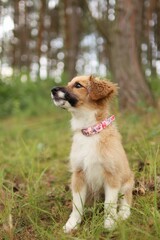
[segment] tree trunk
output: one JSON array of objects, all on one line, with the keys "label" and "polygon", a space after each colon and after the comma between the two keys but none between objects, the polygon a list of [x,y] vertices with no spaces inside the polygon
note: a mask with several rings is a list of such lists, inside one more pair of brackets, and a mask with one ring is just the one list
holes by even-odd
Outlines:
[{"label": "tree trunk", "polygon": [[157,4],[157,10],[156,8],[157,12],[157,23],[155,31],[156,40],[157,44],[157,50],[160,51],[160,30],[159,32],[160,28],[160,1],[158,1]]},{"label": "tree trunk", "polygon": [[12,2],[14,11],[14,16],[13,18],[15,27],[13,31],[14,35],[14,39],[15,39],[13,43],[12,44],[12,50],[13,50],[12,54],[13,58],[12,65],[14,70],[16,69],[14,68],[20,67],[21,63],[20,65],[21,60],[20,45],[20,35],[18,30],[19,24],[19,0],[16,0]]},{"label": "tree trunk", "polygon": [[46,8],[46,2],[45,0],[41,0],[41,2],[39,3],[41,3],[39,15],[38,31],[37,44],[37,53],[38,59],[39,71],[38,73],[40,78],[40,66],[41,68],[40,64],[41,52],[41,48],[43,40],[44,24],[44,20]]},{"label": "tree trunk", "polygon": [[111,45],[109,49],[109,56],[111,69],[114,77],[115,81],[119,83],[120,91],[119,89],[120,99],[120,106],[123,108],[132,108],[136,107],[137,103],[144,100],[149,104],[153,104],[153,98],[149,87],[146,81],[139,58],[138,52],[138,48],[136,40],[136,20],[138,12],[138,0],[136,2],[132,0],[117,0],[117,13],[115,25],[115,29],[110,31]]},{"label": "tree trunk", "polygon": [[[144,8],[143,24],[144,30],[144,41],[147,45],[147,55],[148,65],[151,71],[152,76],[156,76],[156,69],[152,64],[152,60],[155,60],[155,49],[154,49],[156,44],[155,39],[154,40],[152,36],[152,41],[151,39],[151,35],[155,38],[154,34],[155,30],[155,25],[150,22],[153,21],[153,12],[155,15],[156,6],[157,8],[158,2],[160,0],[150,0],[146,6]],[[154,45],[153,43],[154,41]]]},{"label": "tree trunk", "polygon": [[141,29],[141,27],[137,25],[141,23],[139,14],[142,14],[142,10],[141,1],[137,0],[117,0],[115,8],[115,21],[109,21],[107,13],[100,19],[95,19],[98,28],[101,33],[106,40],[107,44],[107,51],[109,54],[109,62],[111,71],[113,75],[113,80],[119,84],[120,90],[119,88],[120,107],[124,109],[127,108],[136,108],[138,102],[145,101],[148,105],[153,105],[154,103],[153,97],[151,91],[147,82],[142,68],[140,56],[140,46],[141,42],[139,36],[137,36]]},{"label": "tree trunk", "polygon": [[65,44],[64,42],[65,48],[65,69],[68,75],[68,79],[70,80],[71,79],[75,76],[76,72],[75,66],[76,68],[76,62],[78,54],[80,38],[80,33],[81,33],[80,29],[81,29],[80,25],[81,21],[80,22],[81,16],[80,1],[76,0],[64,0],[64,11],[65,27],[64,31],[65,35]]}]

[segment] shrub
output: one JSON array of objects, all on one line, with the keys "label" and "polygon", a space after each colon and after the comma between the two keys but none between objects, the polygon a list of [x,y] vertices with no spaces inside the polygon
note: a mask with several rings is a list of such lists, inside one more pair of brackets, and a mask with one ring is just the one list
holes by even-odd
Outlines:
[{"label": "shrub", "polygon": [[31,116],[40,114],[40,113],[49,111],[51,104],[50,91],[53,86],[55,84],[54,80],[49,79],[42,81],[44,80],[38,80],[34,82],[30,80],[28,80],[25,82],[21,82],[20,78],[16,79],[11,79],[8,81],[4,81],[0,80],[0,100],[1,104],[0,111],[0,117],[6,117],[10,115],[19,115],[23,114]]}]

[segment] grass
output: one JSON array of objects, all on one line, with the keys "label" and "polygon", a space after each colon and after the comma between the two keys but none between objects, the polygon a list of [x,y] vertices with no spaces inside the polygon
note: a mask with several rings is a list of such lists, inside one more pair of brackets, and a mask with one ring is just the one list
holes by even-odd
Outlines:
[{"label": "grass", "polygon": [[84,240],[96,240],[101,239],[126,240],[130,239],[135,240],[148,240],[152,239],[156,240],[160,239],[160,163],[160,126],[159,117],[157,111],[153,109],[151,113],[132,113],[116,114],[118,125],[123,137],[124,146],[127,153],[133,170],[135,174],[136,182],[131,216],[127,221],[118,223],[117,227],[114,231],[108,232],[103,229],[103,205],[101,202],[85,208],[84,221],[75,233],[68,235],[64,234],[62,228],[66,221],[71,211],[71,194],[69,190],[69,182],[70,174],[68,170],[68,159],[71,143],[71,133],[69,123],[69,114],[65,111],[51,107],[49,113],[45,115],[25,118],[23,116],[17,117],[16,116],[1,120],[0,129],[0,156],[1,160],[0,177],[1,192],[0,193],[0,239],[6,240],[10,239],[37,240],[61,240],[65,239]]}]

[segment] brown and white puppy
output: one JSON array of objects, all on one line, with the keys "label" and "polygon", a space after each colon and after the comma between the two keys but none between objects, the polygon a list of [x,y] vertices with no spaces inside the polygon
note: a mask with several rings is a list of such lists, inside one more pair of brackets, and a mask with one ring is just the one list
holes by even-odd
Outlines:
[{"label": "brown and white puppy", "polygon": [[[71,186],[73,199],[73,207],[72,212],[67,222],[64,227],[64,232],[69,232],[78,227],[77,224],[81,223],[83,212],[83,208],[86,198],[87,193],[89,189],[94,193],[98,191],[103,187],[105,195],[104,209],[105,209],[104,227],[108,229],[113,228],[118,217],[122,219],[127,219],[130,214],[130,209],[132,198],[132,190],[134,183],[133,175],[130,169],[126,155],[121,142],[121,137],[115,124],[111,124],[98,133],[90,136],[83,135],[82,129],[93,126],[102,121],[110,116],[109,106],[110,100],[117,92],[117,85],[105,80],[100,80],[91,76],[79,76],[72,79],[66,87],[56,87],[52,89],[51,94],[55,105],[66,109],[72,114],[71,125],[73,132],[73,142],[70,155],[70,161],[72,176]],[[117,214],[117,206],[118,196],[119,192],[123,195],[120,199],[119,211]]]}]

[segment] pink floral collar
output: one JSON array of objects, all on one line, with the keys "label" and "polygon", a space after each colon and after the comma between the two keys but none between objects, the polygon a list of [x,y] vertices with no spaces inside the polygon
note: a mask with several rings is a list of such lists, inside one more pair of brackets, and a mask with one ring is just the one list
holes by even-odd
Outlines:
[{"label": "pink floral collar", "polygon": [[81,130],[83,134],[83,135],[88,136],[90,136],[96,134],[100,132],[108,126],[115,120],[115,116],[113,115],[108,118],[99,123],[95,124],[95,125]]}]

